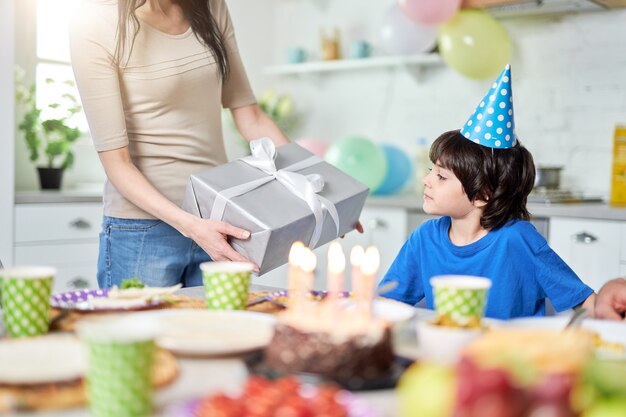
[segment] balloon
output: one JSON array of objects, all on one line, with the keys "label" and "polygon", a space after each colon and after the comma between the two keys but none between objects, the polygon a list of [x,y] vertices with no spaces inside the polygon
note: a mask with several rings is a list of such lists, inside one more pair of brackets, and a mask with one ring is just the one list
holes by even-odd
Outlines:
[{"label": "balloon", "polygon": [[329,146],[329,144],[320,139],[308,138],[301,138],[295,141],[295,142],[302,147],[306,149],[310,152],[322,158],[323,158],[325,153]]},{"label": "balloon", "polygon": [[508,62],[511,54],[511,45],[509,37],[506,31],[494,18],[484,11],[476,9],[463,9],[455,17],[440,26],[438,38],[439,50],[442,57],[448,65],[467,77],[478,79],[489,78],[497,75]]},{"label": "balloon", "polygon": [[382,195],[390,195],[400,190],[407,182],[412,175],[413,167],[411,160],[404,151],[399,148],[392,145],[384,144],[380,146],[385,154],[387,165],[387,170],[386,175],[382,183],[375,189],[375,194]]},{"label": "balloon", "polygon": [[366,185],[370,188],[370,192],[373,192],[383,181],[385,177],[387,168],[385,153],[375,144],[366,138],[358,136],[350,136],[335,141],[328,149],[325,155],[325,160]]},{"label": "balloon", "polygon": [[384,18],[380,31],[381,41],[381,47],[387,52],[391,54],[406,55],[421,53],[429,51],[435,47],[437,39],[437,31],[436,27],[421,26],[413,22],[402,12],[398,6],[394,4],[388,11]]},{"label": "balloon", "polygon": [[446,21],[453,17],[458,10],[461,4],[461,0],[397,0],[400,9],[412,20],[417,23],[424,25],[436,25]]}]

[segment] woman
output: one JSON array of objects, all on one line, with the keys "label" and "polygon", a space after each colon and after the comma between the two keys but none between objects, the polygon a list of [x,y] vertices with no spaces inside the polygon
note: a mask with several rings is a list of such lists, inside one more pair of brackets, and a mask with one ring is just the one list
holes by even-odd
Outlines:
[{"label": "woman", "polygon": [[200,263],[211,259],[250,262],[230,247],[226,237],[249,238],[249,232],[225,223],[201,219],[185,212],[180,207],[189,174],[227,162],[222,135],[221,108],[229,108],[239,132],[248,140],[269,135],[278,146],[287,143],[287,138],[257,106],[238,52],[232,23],[224,0],[91,0],[84,3],[74,17],[70,29],[70,44],[73,69],[93,140],[107,177],[104,192],[104,215],[98,266],[98,280],[100,287],[119,285],[124,278],[138,277],[149,286],[166,286],[182,282],[184,286],[201,285]]}]

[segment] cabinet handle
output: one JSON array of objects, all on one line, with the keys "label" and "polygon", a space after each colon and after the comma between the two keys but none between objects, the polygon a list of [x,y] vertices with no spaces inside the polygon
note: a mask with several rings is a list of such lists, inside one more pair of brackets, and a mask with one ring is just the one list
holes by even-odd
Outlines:
[{"label": "cabinet handle", "polygon": [[384,229],[388,227],[388,226],[387,222],[383,220],[378,218],[373,218],[375,219],[370,220],[368,224],[369,228],[372,230],[380,229]]},{"label": "cabinet handle", "polygon": [[580,232],[571,236],[572,241],[579,243],[589,244],[593,243],[598,240],[595,236],[586,232]]},{"label": "cabinet handle", "polygon": [[84,278],[79,276],[68,282],[69,287],[79,289],[85,289],[89,287],[89,282],[85,279]]},{"label": "cabinet handle", "polygon": [[70,227],[71,227],[82,230],[91,228],[91,225],[87,220],[80,218],[70,222]]}]

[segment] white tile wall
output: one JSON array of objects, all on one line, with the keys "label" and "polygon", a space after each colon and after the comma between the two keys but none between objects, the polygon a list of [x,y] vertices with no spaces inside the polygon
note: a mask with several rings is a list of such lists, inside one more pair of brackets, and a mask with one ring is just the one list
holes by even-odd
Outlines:
[{"label": "white tile wall", "polygon": [[[613,129],[616,123],[626,123],[626,9],[557,17],[531,17],[502,20],[512,39],[514,50],[512,61],[517,131],[523,143],[532,151],[537,163],[565,165],[562,181],[566,187],[607,198],[610,191],[610,171]],[[411,152],[417,136],[425,136],[432,140],[443,131],[461,127],[493,80],[478,81],[467,79],[445,66],[428,69],[417,79],[401,68],[336,73],[324,76],[278,77],[262,76],[262,66],[248,65],[248,71],[256,82],[256,90],[272,84],[278,90],[293,94],[300,109],[306,113],[307,119],[298,136],[318,137],[330,141],[347,134],[358,133],[379,141],[394,143]],[[239,25],[239,17],[231,7],[244,59],[246,50],[264,48],[273,63],[284,63],[285,50],[290,45],[300,45],[316,56],[319,43],[319,30],[340,26],[344,51],[351,40],[365,38],[378,47],[378,34],[383,14],[395,1],[329,0],[273,0],[274,16],[269,24],[273,29],[273,36],[268,36],[268,22],[260,21]],[[251,4],[244,0],[231,0],[230,4]]]}]

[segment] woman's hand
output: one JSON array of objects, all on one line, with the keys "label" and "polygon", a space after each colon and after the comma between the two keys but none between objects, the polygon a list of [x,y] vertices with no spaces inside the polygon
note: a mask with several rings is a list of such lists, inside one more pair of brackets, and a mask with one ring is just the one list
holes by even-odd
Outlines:
[{"label": "woman's hand", "polygon": [[[228,235],[243,240],[250,238],[250,232],[224,222],[197,218],[188,230],[192,231],[187,235],[198,244],[215,261],[235,261],[239,262],[252,263],[252,262],[234,250],[228,242]],[[253,263],[255,271],[259,272],[259,267]]]}]

